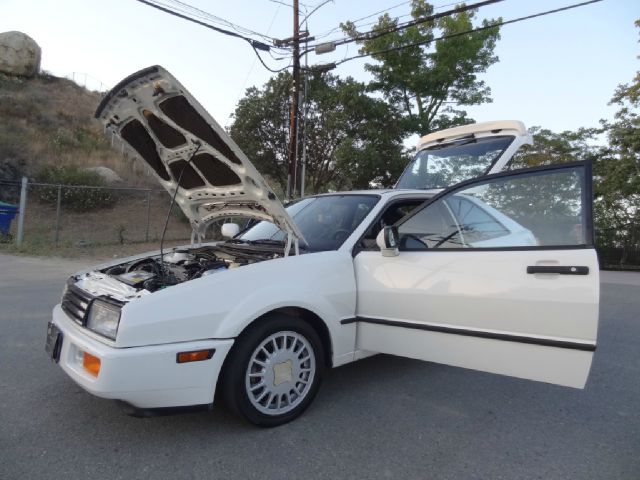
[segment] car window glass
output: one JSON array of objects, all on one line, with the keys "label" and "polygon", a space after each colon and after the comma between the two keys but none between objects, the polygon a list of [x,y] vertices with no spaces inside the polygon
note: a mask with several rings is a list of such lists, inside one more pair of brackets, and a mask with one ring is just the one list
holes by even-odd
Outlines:
[{"label": "car window glass", "polygon": [[422,198],[418,199],[412,199],[397,201],[386,207],[383,213],[374,221],[365,234],[362,239],[361,246],[367,249],[378,249],[376,242],[376,238],[380,230],[385,226],[393,225],[412,211],[417,207],[425,202],[427,198]]},{"label": "car window glass", "polygon": [[[286,208],[299,228],[308,244],[308,250],[313,251],[336,250],[369,213],[380,198],[376,195],[325,195],[327,196],[310,197]],[[278,240],[284,240],[285,234],[270,222],[261,222],[239,236],[242,239],[255,241],[263,239]]]},{"label": "car window glass", "polygon": [[486,240],[508,235],[510,231],[475,200],[470,197],[465,197],[462,195],[454,195],[447,198],[446,202],[456,219],[458,224],[463,226],[468,229],[466,241],[471,244],[475,241]]},{"label": "car window glass", "polygon": [[586,241],[586,230],[585,211],[583,204],[583,171],[581,167],[532,172],[511,177],[500,177],[476,183],[469,187],[453,191],[421,210],[399,226],[401,248],[412,250],[421,249],[523,247],[584,245]]},{"label": "car window glass", "polygon": [[459,227],[450,209],[445,202],[439,201],[429,207],[424,209],[401,225],[399,229],[401,246],[410,249],[445,248],[461,248],[461,239],[457,234]]},{"label": "car window glass", "polygon": [[398,182],[396,188],[416,188],[420,189],[443,188],[454,185],[468,179],[482,176],[513,141],[514,136],[494,136],[477,138],[470,136],[451,142],[435,146],[419,151],[404,171]]}]

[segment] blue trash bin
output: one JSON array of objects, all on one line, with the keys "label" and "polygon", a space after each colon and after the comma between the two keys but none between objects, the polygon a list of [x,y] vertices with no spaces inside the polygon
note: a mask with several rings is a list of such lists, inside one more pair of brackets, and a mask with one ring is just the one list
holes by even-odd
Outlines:
[{"label": "blue trash bin", "polygon": [[2,202],[0,202],[0,234],[4,235],[8,235],[10,230],[11,222],[16,215],[18,211],[18,206]]}]

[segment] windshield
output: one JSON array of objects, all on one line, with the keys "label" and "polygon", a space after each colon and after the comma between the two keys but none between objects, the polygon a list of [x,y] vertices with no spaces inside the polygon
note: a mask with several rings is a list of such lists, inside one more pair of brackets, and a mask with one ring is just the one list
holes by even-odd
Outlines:
[{"label": "windshield", "polygon": [[[327,195],[329,196],[311,197],[300,200],[288,206],[286,210],[298,226],[307,242],[306,249],[312,251],[321,251],[336,250],[363,220],[379,200],[378,195]],[[277,226],[270,222],[262,221],[243,233],[239,238],[243,240],[255,241],[262,240],[284,240],[285,234]]]},{"label": "windshield", "polygon": [[443,145],[434,146],[419,152],[406,168],[395,188],[411,188],[422,189],[445,188],[466,180],[484,175],[487,171],[515,138],[511,136],[493,136],[481,138],[466,137]]}]

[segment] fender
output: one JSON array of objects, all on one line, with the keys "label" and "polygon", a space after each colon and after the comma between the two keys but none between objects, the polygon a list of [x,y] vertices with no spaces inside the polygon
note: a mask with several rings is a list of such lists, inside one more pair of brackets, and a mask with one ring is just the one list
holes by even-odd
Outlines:
[{"label": "fender", "polygon": [[[312,289],[313,285],[296,282],[284,282],[258,291],[253,294],[242,304],[231,310],[218,326],[216,338],[235,338],[245,329],[255,322],[260,321],[260,317],[276,309],[290,307],[304,309],[319,317],[328,329],[332,346],[333,365],[345,363],[340,358],[346,355],[352,354],[355,349],[355,325],[341,325],[339,320],[353,317],[355,309],[355,301],[351,310],[350,305],[343,309],[339,309],[324,296],[320,296],[317,289]],[[355,298],[355,284],[354,286],[354,300]]]},{"label": "fender", "polygon": [[311,311],[323,320],[327,325],[336,357],[353,351],[355,342],[355,328],[340,326],[339,320],[355,316],[356,288],[352,257],[348,251],[330,251],[270,260],[237,268],[180,284],[132,301],[124,306],[117,338],[117,347],[129,347],[208,339],[234,338],[255,319],[272,310],[284,307],[299,307]]}]

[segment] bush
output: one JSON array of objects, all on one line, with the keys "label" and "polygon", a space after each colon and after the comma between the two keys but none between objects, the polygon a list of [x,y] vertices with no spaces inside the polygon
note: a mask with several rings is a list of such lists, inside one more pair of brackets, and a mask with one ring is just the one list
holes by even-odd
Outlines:
[{"label": "bush", "polygon": [[[106,136],[97,133],[88,128],[84,127],[65,128],[59,127],[50,139],[50,143],[54,151],[59,154],[65,152],[79,150],[85,153],[90,153],[97,150],[104,150],[109,148],[109,143]],[[58,120],[63,119],[65,115],[62,111],[57,113]]]},{"label": "bush", "polygon": [[[36,180],[41,183],[98,187],[105,186],[104,180],[96,173],[84,170],[75,165],[67,165],[55,166],[49,165],[43,167],[36,176]],[[62,187],[62,205],[72,210],[81,211],[87,211],[111,207],[116,203],[116,197],[112,190],[92,188],[66,188]],[[38,187],[36,194],[40,202],[56,205],[58,194],[58,186]]]}]

